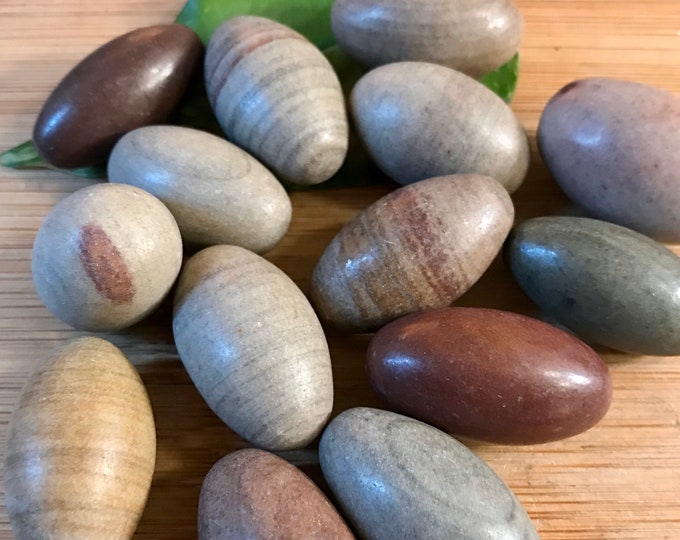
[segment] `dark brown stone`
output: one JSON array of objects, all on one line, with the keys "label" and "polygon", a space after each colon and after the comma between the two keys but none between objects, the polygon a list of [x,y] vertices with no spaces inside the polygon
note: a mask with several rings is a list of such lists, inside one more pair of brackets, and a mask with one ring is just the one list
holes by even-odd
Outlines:
[{"label": "dark brown stone", "polygon": [[202,59],[203,47],[197,35],[189,27],[172,24],[141,28],[114,39],[96,50],[74,67],[59,84],[45,102],[34,127],[33,140],[43,159],[57,167],[70,168],[102,163],[118,139],[134,128],[165,121],[177,105]]},{"label": "dark brown stone", "polygon": [[255,449],[244,449],[230,454],[216,463],[206,477],[201,491],[198,514],[199,540],[211,540],[233,538],[292,540],[300,538],[311,539],[354,539],[353,535],[338,513],[316,485],[293,465],[270,453]]},{"label": "dark brown stone", "polygon": [[373,388],[395,410],[422,420],[449,432],[498,443],[515,444],[543,443],[572,436],[587,430],[600,420],[608,410],[612,389],[608,368],[591,348],[573,336],[543,322],[515,313],[480,308],[449,308],[406,316],[388,325],[377,333],[369,346],[367,368]]}]

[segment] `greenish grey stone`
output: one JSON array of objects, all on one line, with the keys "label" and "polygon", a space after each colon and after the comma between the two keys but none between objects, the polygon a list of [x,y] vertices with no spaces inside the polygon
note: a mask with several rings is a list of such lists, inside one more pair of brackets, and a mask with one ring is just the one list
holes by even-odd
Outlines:
[{"label": "greenish grey stone", "polygon": [[343,412],[328,425],[320,441],[319,454],[322,471],[329,485],[360,537],[379,540],[448,540],[455,539],[478,540],[526,540],[539,538],[527,514],[513,493],[489,467],[466,447],[445,433],[419,421],[391,412],[368,408],[354,408]]},{"label": "greenish grey stone", "polygon": [[513,230],[506,244],[505,260],[520,287],[545,313],[589,341],[623,351],[651,355],[680,355],[680,258],[662,245],[645,236],[624,227],[592,219],[560,216],[536,218],[526,221]]}]

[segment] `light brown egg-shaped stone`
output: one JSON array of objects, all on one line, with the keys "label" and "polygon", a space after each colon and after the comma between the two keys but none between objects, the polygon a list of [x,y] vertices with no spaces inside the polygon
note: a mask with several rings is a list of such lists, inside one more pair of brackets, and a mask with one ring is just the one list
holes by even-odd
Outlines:
[{"label": "light brown egg-shaped stone", "polygon": [[355,86],[351,95],[351,108],[357,131],[377,165],[390,177],[401,184],[407,184],[427,178],[450,174],[473,173],[487,175],[497,180],[512,194],[524,180],[529,165],[530,155],[527,137],[522,125],[510,108],[493,92],[477,81],[461,73],[439,65],[421,62],[399,62],[377,68],[364,76]]},{"label": "light brown egg-shaped stone", "polygon": [[147,393],[134,367],[115,346],[99,338],[88,337],[75,340],[56,350],[38,366],[25,385],[10,424],[5,459],[5,498],[12,528],[17,540],[55,539],[88,540],[104,538],[127,539],[132,537],[145,506],[155,466],[156,440],[153,415]]},{"label": "light brown egg-shaped stone", "polygon": [[251,16],[239,16],[227,20],[215,31],[208,45],[205,62],[206,87],[215,115],[230,140],[254,155],[278,175],[289,181],[300,184],[316,184],[329,179],[342,165],[348,150],[349,129],[343,95],[337,76],[323,54],[308,40],[293,30],[272,20]]},{"label": "light brown egg-shaped stone", "polygon": [[196,387],[213,411],[240,436],[257,446],[271,450],[286,450],[305,446],[321,431],[331,412],[333,401],[332,371],[327,343],[319,321],[305,296],[281,270],[258,255],[236,246],[213,246],[199,252],[185,263],[178,284],[175,300],[173,326],[175,341],[181,358]]},{"label": "light brown egg-shaped stone", "polygon": [[303,473],[293,465],[271,453],[256,449],[244,449],[232,453],[219,460],[212,468],[204,480],[199,501],[198,520],[199,540],[214,540],[232,538],[247,538],[253,540],[288,539],[349,540],[355,538],[343,520],[319,488]]},{"label": "light brown egg-shaped stone", "polygon": [[111,182],[130,184],[150,192],[164,203],[175,217],[184,241],[196,245],[234,244],[259,253],[269,251],[285,234],[291,219],[291,202],[283,187],[270,172],[249,154],[225,140],[205,132],[178,126],[149,126],[132,131],[123,137],[114,148],[108,164],[108,177]]},{"label": "light brown egg-shaped stone", "polygon": [[402,0],[337,0],[333,6],[331,18],[333,32],[340,45],[346,52],[365,65],[373,67],[399,61],[422,61],[445,65],[474,77],[478,77],[496,69],[511,59],[518,49],[523,35],[523,18],[517,7],[507,0],[421,0],[417,2],[406,2]]},{"label": "light brown egg-shaped stone", "polygon": [[429,179],[398,189],[377,201],[358,215],[339,232],[325,251],[314,269],[311,290],[312,301],[321,318],[333,325],[347,330],[362,331],[374,330],[392,320],[409,313],[447,306],[467,291],[482,275],[499,251],[512,225],[514,210],[511,200],[500,184],[491,178],[479,175],[454,175]]},{"label": "light brown egg-shaped stone", "polygon": [[589,78],[568,83],[552,97],[542,113],[537,134],[537,141],[543,158],[554,178],[567,195],[593,217],[628,227],[665,242],[680,243],[680,97],[660,89],[636,82],[602,78]]},{"label": "light brown egg-shaped stone", "polygon": [[43,222],[34,241],[32,257],[32,274],[38,296],[53,314],[75,328],[93,331],[106,331],[124,328],[142,319],[157,307],[169,291],[179,272],[182,260],[182,243],[180,233],[172,214],[158,199],[137,187],[104,183],[83,188],[62,200],[52,209]]}]

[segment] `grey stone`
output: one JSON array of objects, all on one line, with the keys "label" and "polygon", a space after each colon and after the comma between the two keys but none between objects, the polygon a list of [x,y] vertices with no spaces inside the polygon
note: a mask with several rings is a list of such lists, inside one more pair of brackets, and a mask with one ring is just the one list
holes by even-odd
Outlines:
[{"label": "grey stone", "polygon": [[386,411],[368,408],[355,408],[343,412],[330,423],[322,436],[319,449],[320,462],[324,476],[358,534],[369,539],[399,540],[473,539],[486,540],[538,539],[537,534],[527,514],[515,496],[497,475],[465,446],[443,432],[416,420]]},{"label": "grey stone", "polygon": [[587,340],[623,351],[653,355],[680,355],[680,258],[662,245],[638,233],[620,226],[592,219],[559,216],[531,219],[516,227],[511,234],[505,248],[505,260],[521,288],[546,313]]}]

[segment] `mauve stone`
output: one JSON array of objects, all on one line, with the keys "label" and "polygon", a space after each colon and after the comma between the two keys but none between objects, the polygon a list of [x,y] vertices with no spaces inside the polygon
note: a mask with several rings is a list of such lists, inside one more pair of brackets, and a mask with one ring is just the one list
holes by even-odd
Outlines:
[{"label": "mauve stone", "polygon": [[396,411],[417,418],[449,432],[498,443],[515,444],[543,443],[568,437],[582,432],[591,427],[606,414],[611,400],[612,387],[608,368],[593,350],[575,337],[543,322],[519,314],[490,309],[468,308],[448,308],[410,315],[393,322],[378,331],[369,345],[367,368],[372,387]]},{"label": "mauve stone", "polygon": [[351,540],[354,536],[338,513],[318,487],[304,474],[288,462],[270,453],[255,449],[244,449],[229,454],[214,465],[204,480],[199,501],[198,520],[198,530],[199,540],[211,540],[239,538],[247,538],[251,540],[294,540],[299,538],[324,540],[328,539]]},{"label": "mauve stone", "polygon": [[571,199],[595,217],[637,230],[661,241],[680,242],[680,124],[680,98],[663,90],[635,82],[602,78],[591,78],[568,83],[551,98],[541,116],[537,134],[537,141],[544,160],[558,184]]},{"label": "mauve stone", "polygon": [[322,471],[345,514],[361,537],[371,540],[431,540],[459,538],[469,540],[531,540],[539,538],[528,516],[515,496],[497,475],[480,459],[462,444],[438,429],[413,419],[386,411],[368,408],[355,408],[343,412],[328,425],[320,441],[319,454]]},{"label": "mauve stone", "polygon": [[135,30],[106,43],[77,64],[55,88],[43,106],[34,128],[33,140],[42,158],[56,167],[71,168],[103,163],[117,140],[127,132],[142,126],[164,122],[175,108],[200,64],[203,54],[203,46],[195,32],[184,25],[171,24],[146,27]]},{"label": "mauve stone", "polygon": [[506,262],[519,285],[532,300],[547,314],[588,341],[624,351],[652,355],[680,355],[680,258],[662,245],[638,233],[620,226],[592,219],[561,216],[536,218],[526,221],[514,229],[505,247]]}]

